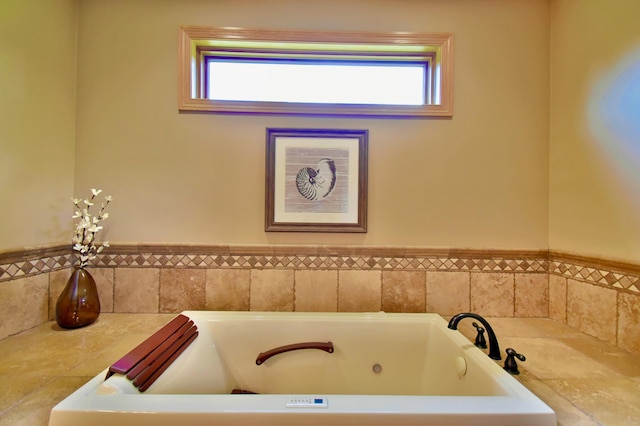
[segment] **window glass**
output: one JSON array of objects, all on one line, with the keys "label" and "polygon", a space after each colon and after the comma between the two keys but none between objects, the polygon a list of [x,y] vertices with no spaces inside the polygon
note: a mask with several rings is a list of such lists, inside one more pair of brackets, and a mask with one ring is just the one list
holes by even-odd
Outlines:
[{"label": "window glass", "polygon": [[220,101],[296,102],[305,103],[358,104],[407,105],[421,105],[425,103],[425,90],[426,64],[395,64],[350,62],[286,61],[232,60],[208,60],[208,87],[207,98]]}]

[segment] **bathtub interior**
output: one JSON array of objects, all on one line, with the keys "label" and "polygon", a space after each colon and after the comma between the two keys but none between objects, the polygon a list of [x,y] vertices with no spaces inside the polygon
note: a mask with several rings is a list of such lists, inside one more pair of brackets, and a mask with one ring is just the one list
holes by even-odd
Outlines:
[{"label": "bathtub interior", "polygon": [[[487,357],[458,332],[447,329],[445,320],[434,314],[392,314],[378,313],[353,315],[339,314],[328,316],[314,314],[290,316],[275,313],[262,313],[248,316],[229,313],[208,316],[198,312],[185,312],[198,325],[199,337],[161,377],[147,390],[146,394],[229,394],[236,389],[261,394],[297,394],[499,396],[512,392],[498,377],[508,375]],[[255,361],[259,353],[284,345],[312,341],[331,341],[334,346],[334,354],[315,349],[306,349],[279,354],[257,366]],[[117,392],[138,392],[119,382]],[[108,388],[111,384],[108,380],[103,387]]]}]

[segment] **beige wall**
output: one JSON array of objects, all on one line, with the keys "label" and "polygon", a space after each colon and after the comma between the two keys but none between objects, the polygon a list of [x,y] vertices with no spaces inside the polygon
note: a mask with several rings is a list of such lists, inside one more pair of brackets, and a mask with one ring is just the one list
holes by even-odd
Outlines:
[{"label": "beige wall", "polygon": [[[363,245],[540,249],[548,246],[549,20],[549,4],[543,0],[436,0],[414,1],[331,0],[319,2],[295,0],[263,1],[136,0],[118,1],[83,0],[79,5],[78,96],[76,170],[76,188],[101,187],[114,197],[110,227],[104,237],[116,242],[159,242],[221,244],[350,244]],[[177,112],[177,33],[179,25],[200,25],[323,30],[453,32],[455,36],[454,119],[384,119],[190,114]],[[264,175],[265,127],[369,128],[369,233],[362,235],[264,233]]]},{"label": "beige wall", "polygon": [[640,3],[636,0],[553,0],[551,4],[551,101],[550,174],[550,225],[549,237],[551,249],[634,262],[640,261],[640,27]]},{"label": "beige wall", "polygon": [[0,251],[31,246],[47,245],[68,241],[70,237],[72,207],[69,199],[73,190],[74,168],[76,56],[77,15],[76,0],[0,0],[0,205]]},{"label": "beige wall", "polygon": [[[640,35],[635,21],[640,5],[636,0],[599,1],[551,0],[550,7],[544,0],[494,1],[411,1],[393,2],[359,1],[311,3],[291,0],[275,2],[245,1],[82,1],[78,18],[75,0],[4,1],[0,1],[0,90],[0,193],[5,207],[0,210],[0,250],[67,242],[70,225],[68,196],[98,185],[115,196],[111,226],[106,236],[119,242],[176,242],[224,244],[318,243],[496,248],[544,248],[637,262],[640,257],[640,185],[637,118],[631,115],[638,104],[637,90]],[[450,31],[456,35],[455,112],[454,119],[388,120],[306,117],[179,114],[176,107],[177,27],[183,24],[312,29]],[[264,129],[271,126],[358,128],[370,129],[369,232],[365,235],[271,234],[263,233]],[[77,121],[76,108],[76,22],[80,24]],[[548,146],[549,85],[551,89],[550,150]],[[74,154],[76,121],[78,146]]]}]

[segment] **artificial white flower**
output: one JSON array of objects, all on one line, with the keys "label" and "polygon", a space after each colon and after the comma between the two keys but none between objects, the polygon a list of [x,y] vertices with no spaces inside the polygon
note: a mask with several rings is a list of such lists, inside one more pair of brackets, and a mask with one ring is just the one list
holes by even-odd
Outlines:
[{"label": "artificial white flower", "polygon": [[[80,252],[80,267],[83,268],[101,252],[104,247],[109,247],[109,243],[106,241],[101,245],[96,244],[96,234],[104,227],[99,225],[100,221],[107,219],[109,214],[103,211],[112,200],[112,196],[106,196],[97,215],[91,214],[90,210],[94,203],[95,197],[100,194],[103,190],[91,188],[91,197],[83,200],[74,197],[70,198],[77,209],[71,218],[80,220],[76,224],[75,233],[72,238],[73,250]],[[81,201],[86,207],[80,207]]]},{"label": "artificial white flower", "polygon": [[92,225],[88,228],[88,232],[92,233],[91,234],[91,235],[95,235],[95,233],[99,232],[99,231],[104,228],[102,226]]}]

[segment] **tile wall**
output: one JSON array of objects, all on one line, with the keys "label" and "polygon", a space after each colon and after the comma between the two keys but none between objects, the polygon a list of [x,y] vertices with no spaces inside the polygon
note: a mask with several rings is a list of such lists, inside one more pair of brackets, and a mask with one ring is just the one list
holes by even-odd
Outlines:
[{"label": "tile wall", "polygon": [[[102,255],[98,264],[89,269],[98,283],[102,312],[139,313],[175,313],[184,310],[325,311],[435,312],[445,316],[470,311],[493,317],[528,317],[551,318],[634,353],[640,353],[640,267],[543,251],[490,251],[347,247],[297,247],[141,246],[115,246]],[[0,254],[0,339],[54,318],[56,299],[69,277],[75,258],[66,246],[40,250]]]}]

